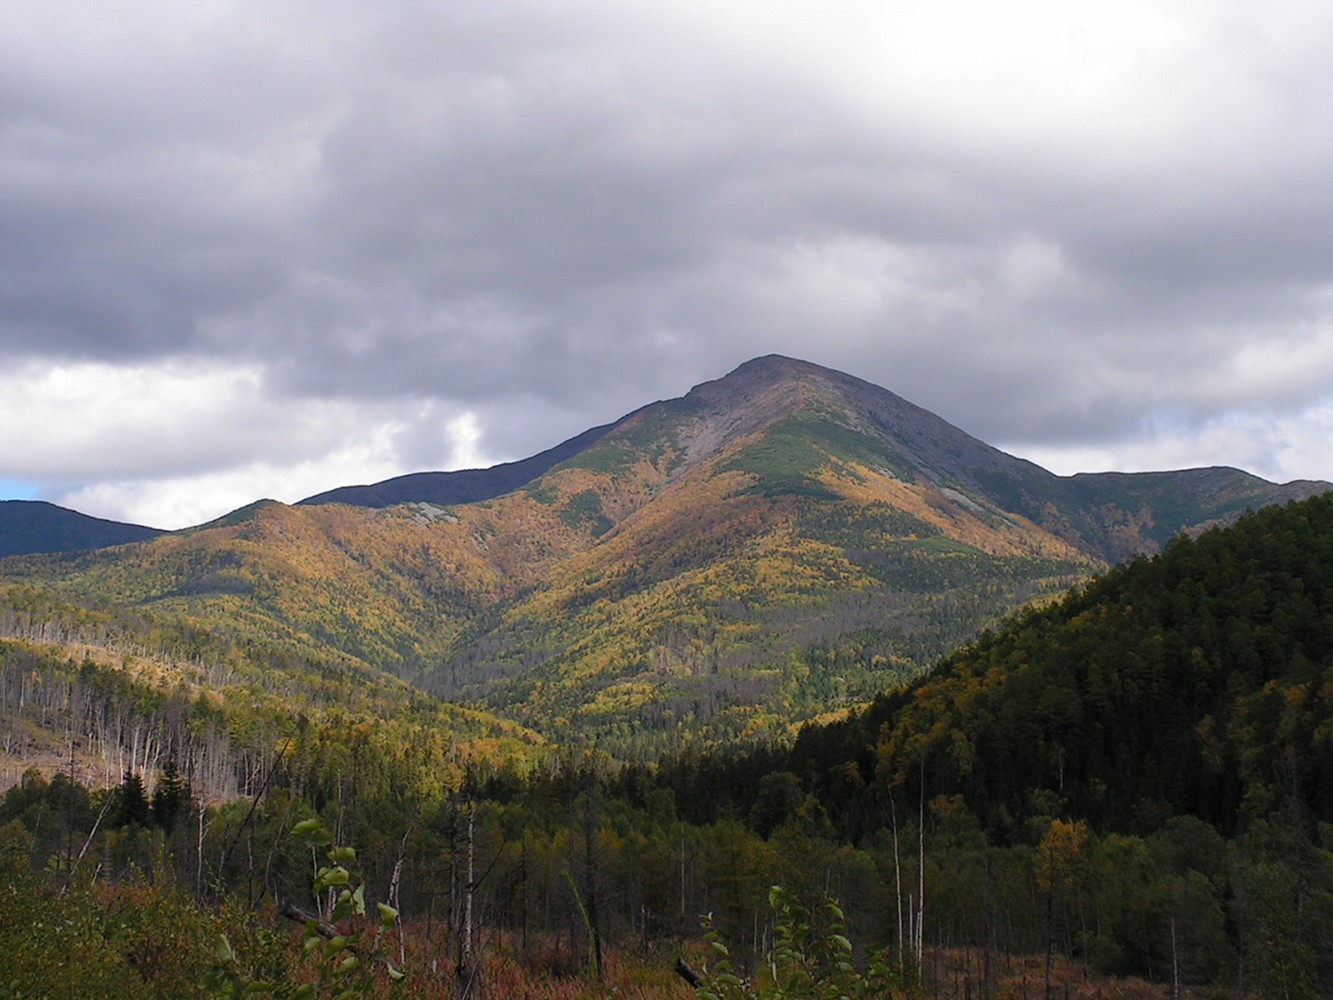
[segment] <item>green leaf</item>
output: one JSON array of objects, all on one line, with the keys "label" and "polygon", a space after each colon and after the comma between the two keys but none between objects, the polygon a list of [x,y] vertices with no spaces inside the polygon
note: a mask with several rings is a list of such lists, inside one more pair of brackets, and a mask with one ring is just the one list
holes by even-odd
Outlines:
[{"label": "green leaf", "polygon": [[338,865],[328,871],[323,880],[328,887],[337,886],[343,886],[348,884],[350,880],[350,874],[343,866]]}]

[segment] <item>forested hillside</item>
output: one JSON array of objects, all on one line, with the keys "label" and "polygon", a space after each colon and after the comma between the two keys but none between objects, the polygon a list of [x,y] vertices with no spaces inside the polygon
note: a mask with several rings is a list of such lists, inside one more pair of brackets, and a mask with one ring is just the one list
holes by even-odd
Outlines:
[{"label": "forested hillside", "polygon": [[128,771],[152,784],[166,762],[188,776],[202,801],[219,803],[257,794],[280,759],[305,793],[323,799],[389,784],[406,789],[421,781],[436,792],[458,786],[468,760],[504,758],[516,768],[541,756],[544,741],[532,732],[488,715],[443,703],[400,681],[339,655],[316,656],[282,638],[247,635],[238,640],[187,622],[160,622],[126,609],[92,610],[25,586],[0,587],[0,731],[4,785],[16,783],[26,769],[57,772],[97,789],[116,785]]},{"label": "forested hillside", "polygon": [[1032,611],[947,658],[919,683],[882,697],[859,718],[801,736],[792,763],[816,782],[830,807],[838,796],[820,777],[844,762],[911,795],[923,780],[929,794],[960,794],[988,832],[1008,838],[1037,797],[1099,828],[1130,832],[1152,829],[1171,816],[1189,814],[1231,834],[1251,820],[1281,814],[1313,834],[1318,824],[1333,822],[1333,493],[1303,503],[1254,513],[1232,528],[1176,539],[1160,558],[1140,558],[1109,572],[1050,608]]},{"label": "forested hillside", "polygon": [[1061,947],[1084,960],[1160,976],[1184,963],[1192,980],[1235,981],[1268,996],[1321,996],[1333,988],[1333,561],[1333,493],[1252,514],[1233,527],[1175,539],[1161,556],[1121,565],[1046,609],[1031,610],[945,659],[920,682],[880,697],[866,712],[835,724],[804,729],[792,749],[744,754],[732,761],[685,759],[657,771],[655,781],[695,807],[684,814],[698,824],[745,816],[756,835],[797,827],[826,830],[840,844],[882,843],[886,824],[909,826],[915,810],[937,837],[935,887],[949,899],[936,931],[973,942],[1000,939],[1015,928],[1003,867],[1026,855],[1035,896],[1048,907],[1025,944]]},{"label": "forested hillside", "polygon": [[[385,936],[364,958],[387,988],[385,957],[408,975],[399,992],[421,997],[483,983],[508,995],[599,996],[610,990],[668,996],[677,953],[716,986],[720,968],[699,943],[701,915],[763,995],[771,973],[841,977],[841,933],[857,945],[845,958],[902,995],[1177,995],[1321,997],[1333,990],[1333,860],[1329,734],[1333,729],[1333,495],[1258,513],[1112,570],[1047,608],[1027,611],[941,661],[925,678],[834,725],[807,727],[791,746],[685,753],[654,766],[622,766],[596,750],[520,751],[474,738],[462,753],[430,750],[427,732],[457,732],[462,720],[440,715],[397,729],[393,690],[365,689],[362,704],[383,723],[336,712],[265,733],[263,775],[229,803],[201,794],[187,756],[145,781],[129,768],[109,791],[31,772],[0,801],[0,837],[12,888],[0,896],[3,971],[40,993],[84,934],[116,945],[101,961],[122,971],[105,996],[157,996],[191,983],[256,984],[322,979],[324,947],[285,946],[279,913],[312,910],[310,850],[296,823],[317,816],[330,838],[354,848],[365,900],[387,904],[401,918],[385,931],[348,917],[341,934]],[[87,727],[101,669],[96,654],[78,668],[40,651],[56,649],[38,622],[61,621],[91,648],[118,651],[122,675],[144,677],[143,657],[178,655],[186,636],[160,636],[158,647],[126,651],[110,640],[131,625],[68,608],[34,608],[6,619],[28,637],[5,646],[7,703],[29,713],[37,678],[58,678],[81,691],[71,733]],[[185,748],[201,733],[199,701],[148,720],[158,726],[184,713]],[[263,692],[263,670],[227,699],[232,719],[245,718],[240,691]],[[265,661],[234,651],[237,679]],[[69,892],[84,907],[81,921],[60,916]],[[41,595],[10,591],[11,607]],[[837,897],[841,921],[822,900]],[[41,910],[50,924],[19,916]]]}]

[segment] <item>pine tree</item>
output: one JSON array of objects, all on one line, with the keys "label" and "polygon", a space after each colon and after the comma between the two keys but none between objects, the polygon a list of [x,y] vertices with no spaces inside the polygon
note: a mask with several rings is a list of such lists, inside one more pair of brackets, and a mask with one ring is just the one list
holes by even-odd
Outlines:
[{"label": "pine tree", "polygon": [[123,775],[122,784],[115,790],[115,805],[112,812],[112,825],[122,827],[132,825],[143,827],[148,826],[151,818],[150,804],[140,776],[128,770]]},{"label": "pine tree", "polygon": [[152,821],[169,835],[178,821],[189,812],[192,804],[192,790],[189,782],[178,770],[173,760],[169,759],[162,767],[152,798]]}]

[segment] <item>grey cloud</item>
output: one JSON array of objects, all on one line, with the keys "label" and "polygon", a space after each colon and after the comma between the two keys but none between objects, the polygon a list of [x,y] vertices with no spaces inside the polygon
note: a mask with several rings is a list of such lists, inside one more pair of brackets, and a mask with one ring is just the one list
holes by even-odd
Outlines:
[{"label": "grey cloud", "polygon": [[1333,151],[1319,136],[1329,105],[1299,94],[1308,76],[1269,80],[1273,98],[1310,122],[1273,120],[1260,138],[1269,146],[1229,160],[1236,138],[1146,165],[1089,167],[1083,150],[994,151],[958,135],[952,144],[874,114],[852,113],[762,50],[741,64],[686,29],[661,35],[624,8],[408,4],[377,10],[338,3],[246,11],[208,23],[120,26],[99,49],[96,23],[74,33],[79,60],[58,60],[50,24],[0,48],[0,352],[104,360],[202,357],[263,364],[273,393],[389,405],[398,398],[439,404],[402,446],[408,457],[429,457],[440,416],[467,407],[479,414],[488,453],[513,459],[774,349],[836,366],[885,385],[989,440],[1105,441],[1129,434],[1153,407],[1195,408],[1201,420],[1231,402],[1214,381],[1241,347],[1328,320],[1324,296],[1333,279],[1328,170]]}]

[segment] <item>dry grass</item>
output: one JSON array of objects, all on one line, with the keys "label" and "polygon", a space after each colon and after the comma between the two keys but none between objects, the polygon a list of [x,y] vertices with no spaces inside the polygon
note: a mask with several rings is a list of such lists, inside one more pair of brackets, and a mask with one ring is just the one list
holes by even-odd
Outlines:
[{"label": "dry grass", "polygon": [[[597,1000],[610,997],[628,1000],[690,1000],[695,994],[673,973],[676,951],[652,949],[643,954],[631,949],[609,948],[605,950],[601,980],[589,973],[580,945],[567,939],[542,938],[531,943],[526,955],[513,935],[487,932],[477,949],[481,973],[468,996],[473,1000]],[[406,927],[407,953],[404,967],[409,976],[393,995],[403,998],[451,998],[457,996],[457,981],[452,947],[446,932],[437,926],[428,938],[419,922]]]},{"label": "dry grass", "polygon": [[[586,958],[577,942],[544,938],[529,947],[526,957],[512,935],[491,934],[479,950],[483,970],[473,1000],[601,1000],[618,997],[627,1000],[691,1000],[695,994],[672,971],[679,949],[669,947],[647,950],[607,948],[600,982],[586,971]],[[927,953],[927,983],[919,995],[930,1000],[1171,1000],[1171,985],[1135,979],[1089,978],[1081,964],[1057,957],[1052,964],[1049,999],[1044,956],[992,956],[988,983],[985,954],[982,949],[950,949]],[[455,997],[456,983],[449,947],[443,932],[437,929],[428,948],[421,928],[408,928],[408,984],[398,997]],[[1232,992],[1201,986],[1184,986],[1180,1000],[1233,1000]],[[687,959],[698,968],[702,957],[692,952]]]},{"label": "dry grass", "polygon": [[[985,951],[959,948],[927,953],[931,984],[926,995],[939,1000],[1048,1000],[1046,989],[1046,962],[1044,956],[992,956],[988,984]],[[1082,964],[1057,956],[1052,962],[1049,1000],[1172,1000],[1171,984],[1150,982],[1137,978],[1090,977]],[[1234,995],[1229,991],[1203,986],[1181,986],[1180,1000],[1225,1000]]]}]

